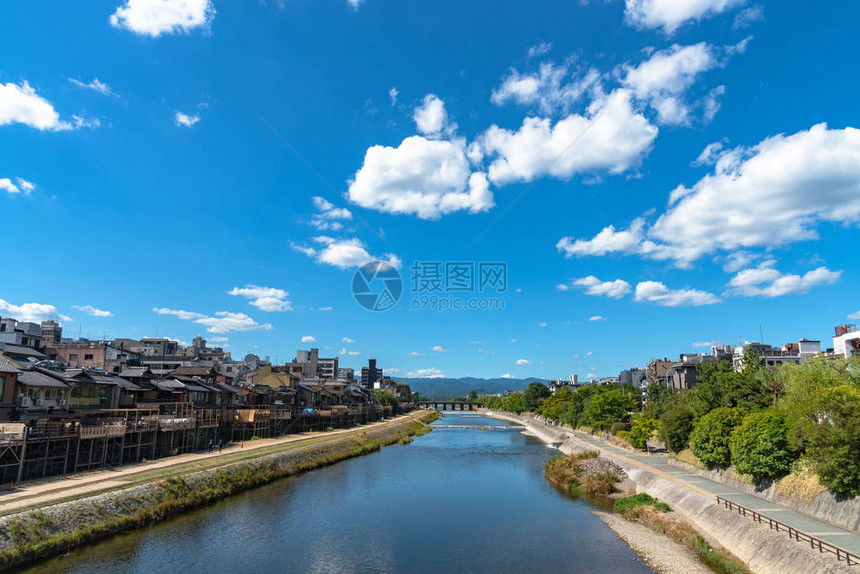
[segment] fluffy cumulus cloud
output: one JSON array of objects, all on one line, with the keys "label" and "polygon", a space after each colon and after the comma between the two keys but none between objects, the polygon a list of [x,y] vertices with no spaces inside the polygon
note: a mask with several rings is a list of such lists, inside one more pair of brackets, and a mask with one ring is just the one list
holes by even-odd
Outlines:
[{"label": "fluffy cumulus cloud", "polygon": [[520,359],[516,360],[515,365],[522,366],[529,366],[534,364],[533,361],[526,359]]},{"label": "fluffy cumulus cloud", "polygon": [[73,78],[69,78],[69,81],[76,86],[83,89],[91,90],[106,96],[117,96],[117,94],[113,91],[109,85],[100,81],[96,78],[89,82],[84,82],[78,79]]},{"label": "fluffy cumulus cloud", "polygon": [[300,340],[303,343],[312,343],[316,342],[316,338],[312,336],[302,336]]},{"label": "fluffy cumulus cloud", "polygon": [[817,227],[823,223],[855,225],[860,221],[860,131],[854,128],[830,129],[824,123],[792,135],[775,135],[750,148],[740,147],[715,153],[715,169],[691,187],[680,186],[671,192],[667,209],[649,229],[643,229],[640,220],[621,232],[610,225],[590,240],[563,238],[558,249],[569,255],[605,254],[613,252],[636,253],[652,259],[675,261],[678,266],[686,267],[704,255],[722,251],[730,254],[756,248],[774,248],[798,241],[817,239]]},{"label": "fluffy cumulus cloud", "polygon": [[628,24],[641,29],[649,29],[660,28],[667,34],[672,34],[681,26],[688,22],[697,21],[707,18],[744,4],[746,0],[625,0],[625,20]]},{"label": "fluffy cumulus cloud", "polygon": [[419,369],[412,371],[407,372],[406,376],[410,378],[444,378],[444,372],[439,369],[431,367],[426,369]]},{"label": "fluffy cumulus cloud", "polygon": [[501,184],[517,181],[531,181],[538,177],[549,176],[566,179],[578,174],[602,172],[617,174],[639,166],[652,147],[659,130],[640,113],[634,110],[630,90],[619,89],[592,102],[584,115],[572,114],[553,124],[549,118],[527,117],[519,129],[512,131],[493,125],[482,135],[482,146],[491,160],[488,172],[490,181]]},{"label": "fluffy cumulus cloud", "polygon": [[423,100],[421,105],[415,109],[413,116],[417,129],[420,133],[430,138],[438,138],[453,132],[456,126],[450,122],[444,103],[440,98],[433,94],[427,94]]},{"label": "fluffy cumulus cloud", "polygon": [[128,30],[137,34],[155,38],[165,34],[188,33],[195,29],[200,28],[207,32],[215,14],[215,10],[210,0],[128,0],[121,6],[117,7],[116,11],[110,16],[110,24],[115,27]]},{"label": "fluffy cumulus cloud", "polygon": [[439,353],[448,352],[448,349],[446,349],[439,345],[437,345],[432,347],[432,351]]},{"label": "fluffy cumulus cloud", "polygon": [[72,309],[73,308],[95,317],[109,317],[113,316],[111,312],[106,310],[102,310],[95,307],[91,305],[72,305]]},{"label": "fluffy cumulus cloud", "polygon": [[714,304],[720,302],[720,298],[711,293],[693,289],[679,289],[675,290],[669,289],[664,283],[653,281],[645,281],[637,284],[634,297],[635,301],[671,307],[682,306],[700,306]]},{"label": "fluffy cumulus cloud", "polygon": [[848,319],[852,320],[856,320],[860,319],[860,311],[854,313],[852,313],[847,316]]},{"label": "fluffy cumulus cloud", "polygon": [[660,123],[674,125],[688,125],[691,120],[690,104],[685,101],[684,95],[694,84],[700,75],[720,64],[717,52],[714,47],[704,42],[687,46],[674,45],[666,49],[654,52],[649,59],[634,67],[629,65],[624,67],[623,85],[630,89],[638,99],[645,101],[656,111]]},{"label": "fluffy cumulus cloud", "polygon": [[603,281],[592,275],[575,280],[573,284],[577,287],[583,288],[588,295],[603,296],[619,299],[631,292],[631,285],[626,281],[619,279],[612,281]]},{"label": "fluffy cumulus cloud", "polygon": [[407,137],[397,148],[377,145],[367,149],[363,165],[349,184],[348,197],[352,202],[362,207],[395,214],[411,214],[423,219],[437,219],[443,215],[459,211],[476,213],[489,210],[494,204],[493,194],[489,191],[489,183],[484,173],[472,173],[463,141],[428,139],[422,136]]},{"label": "fluffy cumulus cloud", "polygon": [[71,321],[71,318],[59,313],[58,309],[54,305],[35,303],[26,303],[19,305],[14,305],[0,298],[0,314],[20,321],[31,322],[38,322],[50,319],[60,319],[66,321]]},{"label": "fluffy cumulus cloud", "polygon": [[400,267],[402,262],[395,254],[387,253],[383,256],[373,256],[368,252],[365,244],[360,240],[356,238],[337,239],[326,236],[320,236],[312,239],[318,245],[315,247],[292,244],[294,249],[322,263],[345,269],[349,268],[358,267],[372,261],[384,261],[395,267]]},{"label": "fluffy cumulus cloud", "polygon": [[235,296],[240,296],[248,299],[250,304],[263,311],[271,312],[292,310],[291,302],[287,300],[288,292],[277,288],[257,286],[258,285],[249,284],[242,287],[235,287],[226,293]]},{"label": "fluffy cumulus cloud", "polygon": [[200,121],[200,116],[198,112],[192,115],[186,114],[179,111],[176,111],[174,115],[174,122],[177,127],[186,127],[191,128]]},{"label": "fluffy cumulus cloud", "polygon": [[347,208],[339,208],[324,198],[316,195],[313,199],[314,207],[319,211],[311,218],[311,224],[321,230],[331,230],[338,231],[343,229],[343,221],[347,221],[353,219],[353,215]]},{"label": "fluffy cumulus cloud", "polygon": [[825,265],[801,275],[783,273],[774,268],[775,261],[769,260],[761,263],[756,267],[741,271],[731,278],[729,285],[728,294],[744,296],[760,296],[769,298],[795,294],[804,294],[810,291],[813,287],[835,283],[841,276],[842,271],[830,271]]},{"label": "fluffy cumulus cloud", "polygon": [[18,123],[44,131],[60,131],[74,129],[78,127],[91,127],[96,125],[97,120],[88,120],[75,116],[69,121],[60,120],[60,116],[51,103],[36,93],[35,89],[31,87],[27,81],[23,81],[20,85],[12,83],[0,84],[0,126]]},{"label": "fluffy cumulus cloud", "polygon": [[357,356],[361,355],[361,351],[352,351],[345,349],[347,348],[342,348],[338,354],[342,356]]},{"label": "fluffy cumulus cloud", "polygon": [[569,65],[544,62],[539,65],[538,69],[532,72],[522,72],[512,69],[499,87],[492,92],[490,100],[498,106],[511,102],[521,105],[538,107],[544,114],[559,109],[566,110],[581,100],[589,91],[597,86],[601,77],[600,73],[592,68],[585,71],[578,70],[572,71]]},{"label": "fluffy cumulus cloud", "polygon": [[250,317],[243,313],[235,313],[224,311],[216,312],[214,316],[209,316],[197,312],[181,310],[176,310],[168,308],[153,308],[153,312],[162,315],[171,315],[183,320],[189,320],[207,327],[207,331],[211,333],[227,333],[233,331],[273,330],[272,324],[261,324]]},{"label": "fluffy cumulus cloud", "polygon": [[14,182],[9,178],[0,178],[0,191],[4,191],[10,194],[20,194],[29,195],[30,192],[34,190],[36,186],[32,183],[19,177],[16,177]]}]

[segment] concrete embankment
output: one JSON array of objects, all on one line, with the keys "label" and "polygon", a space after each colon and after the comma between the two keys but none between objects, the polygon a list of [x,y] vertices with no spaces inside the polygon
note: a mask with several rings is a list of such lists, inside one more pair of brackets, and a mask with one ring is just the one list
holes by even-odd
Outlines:
[{"label": "concrete embankment", "polygon": [[838,500],[834,494],[827,490],[819,493],[807,500],[799,496],[787,496],[781,493],[775,484],[768,484],[757,487],[734,477],[733,468],[728,469],[722,473],[718,471],[707,471],[690,464],[675,459],[669,458],[667,463],[692,473],[698,474],[711,480],[768,500],[774,503],[797,511],[822,521],[855,531],[860,533],[860,495],[850,500]]},{"label": "concrete embankment", "polygon": [[434,412],[417,412],[400,421],[351,435],[327,438],[314,443],[297,446],[249,460],[169,478],[135,487],[44,507],[38,510],[9,515],[0,519],[0,571],[35,562],[111,536],[120,532],[144,526],[276,480],[378,450],[383,446],[400,442],[411,442],[411,436],[425,432],[425,423],[439,416]]},{"label": "concrete embankment", "polygon": [[[672,480],[671,476],[654,469],[650,469],[625,457],[600,450],[600,455],[613,459],[636,485],[637,492],[645,492],[667,503],[706,537],[720,544],[746,563],[753,572],[763,574],[814,573],[818,574],[843,573],[857,573],[857,569],[840,562],[832,554],[821,554],[805,545],[788,538],[785,532],[779,533],[728,510],[718,505],[712,497]],[[579,441],[568,431],[549,427],[529,417],[486,411],[486,415],[523,425],[528,432],[549,443],[560,443],[561,452],[570,453],[596,449],[590,445]]]}]

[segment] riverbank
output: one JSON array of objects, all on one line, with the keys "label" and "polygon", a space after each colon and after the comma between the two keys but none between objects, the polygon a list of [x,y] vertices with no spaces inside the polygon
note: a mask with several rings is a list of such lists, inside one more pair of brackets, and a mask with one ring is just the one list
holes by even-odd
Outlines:
[{"label": "riverbank", "polygon": [[109,537],[121,532],[145,526],[284,477],[291,476],[353,457],[370,453],[390,444],[411,442],[411,437],[426,431],[425,425],[439,416],[435,411],[421,411],[408,414],[393,422],[365,427],[347,435],[320,437],[310,444],[284,445],[280,452],[260,452],[259,456],[238,462],[228,462],[213,468],[164,477],[136,486],[14,514],[0,519],[0,571],[35,562]]},{"label": "riverbank", "polygon": [[662,501],[666,502],[709,541],[728,549],[754,572],[762,574],[783,574],[787,572],[846,573],[856,571],[843,562],[837,562],[835,555],[823,554],[791,539],[784,532],[780,533],[728,510],[717,504],[713,493],[699,486],[679,479],[671,473],[648,464],[649,457],[629,455],[598,444],[586,437],[579,441],[575,432],[562,427],[553,427],[533,418],[505,413],[486,412],[485,415],[523,425],[527,431],[545,442],[558,445],[559,450],[567,454],[595,450],[619,464],[635,484],[638,492],[646,492]]}]

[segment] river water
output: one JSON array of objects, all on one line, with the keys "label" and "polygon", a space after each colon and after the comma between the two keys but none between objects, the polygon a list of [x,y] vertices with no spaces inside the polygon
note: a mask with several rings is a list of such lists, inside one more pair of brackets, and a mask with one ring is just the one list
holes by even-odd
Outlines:
[{"label": "river water", "polygon": [[506,422],[465,413],[448,413],[434,424],[441,427],[409,444],[386,447],[379,452],[279,481],[163,523],[60,557],[28,571],[35,573],[96,573],[289,572],[312,573],[464,572],[481,573],[532,572],[646,573],[652,571],[593,514],[587,502],[570,500],[552,488],[542,476],[543,463],[558,452]]}]

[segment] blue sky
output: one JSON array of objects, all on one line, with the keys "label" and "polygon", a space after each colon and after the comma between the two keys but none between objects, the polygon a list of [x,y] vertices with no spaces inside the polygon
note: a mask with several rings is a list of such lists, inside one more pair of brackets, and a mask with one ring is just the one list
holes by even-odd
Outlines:
[{"label": "blue sky", "polygon": [[[583,2],[455,2],[292,0],[262,2],[115,0],[95,2],[2,2],[0,8],[0,199],[7,258],[0,289],[0,315],[30,319],[61,318],[68,333],[94,337],[167,336],[188,342],[198,333],[241,356],[250,351],[283,362],[311,345],[358,368],[372,355],[396,376],[609,376],[652,357],[707,350],[694,344],[759,339],[778,345],[806,336],[829,346],[833,325],[859,318],[857,245],[860,216],[860,142],[856,104],[860,5],[821,10],[798,2],[626,0]],[[506,261],[509,282],[502,311],[410,310],[409,268],[414,261]],[[372,313],[356,304],[349,289],[356,266],[374,258],[393,262],[407,279],[403,299],[389,311]]]}]

